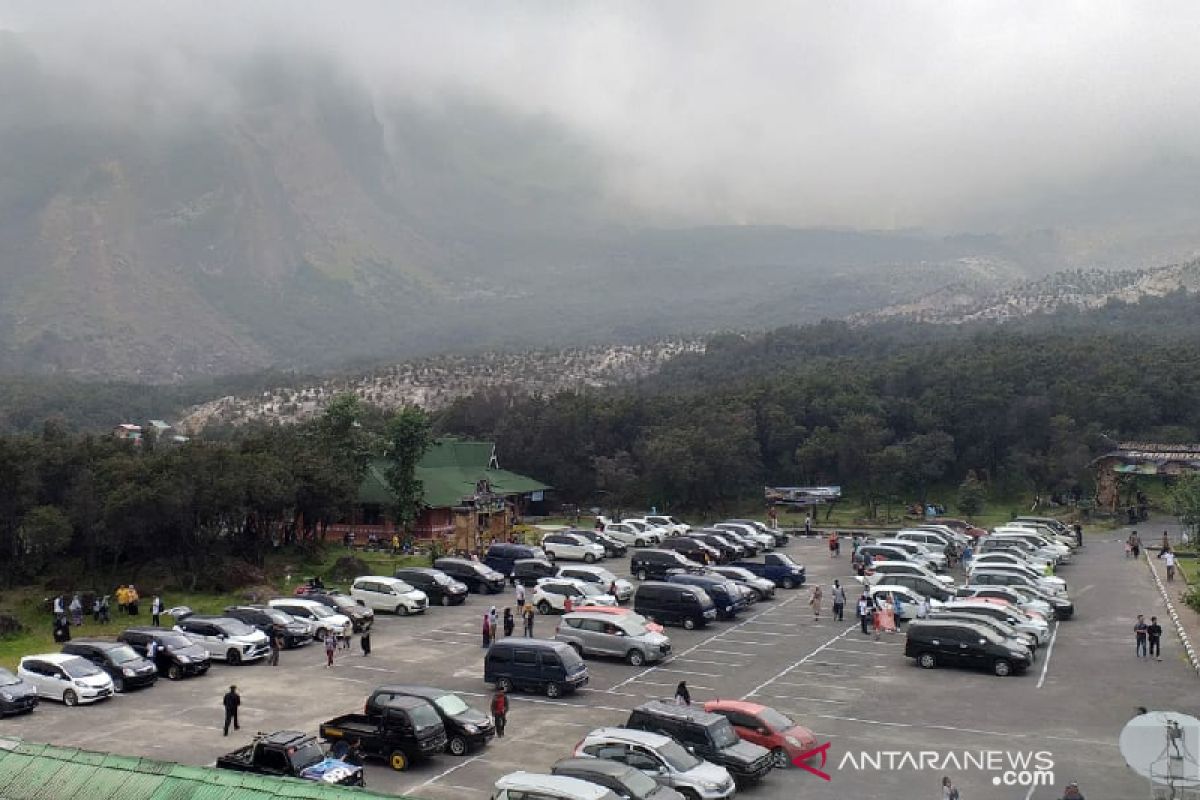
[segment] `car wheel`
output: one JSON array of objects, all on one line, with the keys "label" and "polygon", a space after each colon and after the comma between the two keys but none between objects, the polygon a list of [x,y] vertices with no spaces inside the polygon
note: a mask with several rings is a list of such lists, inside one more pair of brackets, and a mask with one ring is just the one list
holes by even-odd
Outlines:
[{"label": "car wheel", "polygon": [[580,658],[583,658],[584,654],[583,648],[580,644],[576,643],[571,643],[570,646],[576,653]]},{"label": "car wheel", "polygon": [[927,669],[931,669],[937,666],[936,658],[933,653],[926,652],[918,655],[917,660],[917,664],[921,667]]},{"label": "car wheel", "polygon": [[648,572],[644,569],[640,569],[637,573],[637,577],[639,581],[644,581],[648,580]]},{"label": "car wheel", "polygon": [[1009,661],[1005,659],[997,659],[993,665],[993,671],[996,676],[1003,677],[1009,676],[1012,672],[1012,667]]},{"label": "car wheel", "polygon": [[546,554],[547,558],[550,563],[554,563],[556,559],[556,554],[552,551],[547,551]]},{"label": "car wheel", "polygon": [[645,657],[641,651],[636,649],[632,649],[627,653],[626,660],[630,666],[641,667],[645,661]]},{"label": "car wheel", "polygon": [[119,693],[124,692],[125,687],[123,678],[117,677],[113,678],[113,682],[114,692]]},{"label": "car wheel", "polygon": [[696,790],[685,787],[680,787],[676,790],[688,800],[701,800],[699,793]]},{"label": "car wheel", "polygon": [[396,616],[408,616],[410,612],[408,608],[402,604],[401,604],[396,607],[395,612]]},{"label": "car wheel", "polygon": [[227,653],[227,663],[231,665],[238,665],[242,662],[241,652],[235,649],[230,649]]},{"label": "car wheel", "polygon": [[549,683],[546,687],[546,694],[548,698],[556,699],[562,696],[563,691],[559,684],[555,683]]},{"label": "car wheel", "polygon": [[795,586],[794,580],[789,577],[782,580],[782,587],[785,589],[793,589]]},{"label": "car wheel", "polygon": [[450,739],[447,745],[447,750],[450,754],[461,757],[467,754],[468,750],[468,746],[466,740],[458,735]]},{"label": "car wheel", "polygon": [[547,615],[551,613],[552,609],[550,605],[547,601],[543,600],[538,603],[537,609],[540,614]]},{"label": "car wheel", "polygon": [[62,698],[65,706],[73,707],[78,704],[78,695],[72,690],[67,689],[64,693]]},{"label": "car wheel", "polygon": [[168,678],[172,680],[178,680],[182,678],[183,674],[181,667],[175,664],[173,664],[168,667],[167,674]]},{"label": "car wheel", "polygon": [[682,621],[682,627],[687,630],[693,630],[698,626],[694,618],[688,617]]},{"label": "car wheel", "polygon": [[318,628],[316,632],[314,637],[316,641],[322,641],[326,638],[327,632],[325,628]]},{"label": "car wheel", "polygon": [[646,541],[643,539],[635,539],[635,547],[646,547]]},{"label": "car wheel", "polygon": [[390,755],[389,760],[389,764],[394,771],[403,771],[407,769],[409,765],[409,760],[407,756],[403,751],[395,750]]},{"label": "car wheel", "polygon": [[591,564],[595,562],[595,555],[591,553],[584,553],[584,563]]},{"label": "car wheel", "polygon": [[448,595],[443,594],[440,599],[440,603],[443,607],[447,607],[451,605],[451,601]]},{"label": "car wheel", "polygon": [[497,689],[506,693],[511,693],[514,687],[510,678],[502,677],[497,679],[495,685]]},{"label": "car wheel", "polygon": [[790,766],[790,762],[784,749],[780,747],[776,747],[772,751],[774,762],[776,768],[785,769]]}]

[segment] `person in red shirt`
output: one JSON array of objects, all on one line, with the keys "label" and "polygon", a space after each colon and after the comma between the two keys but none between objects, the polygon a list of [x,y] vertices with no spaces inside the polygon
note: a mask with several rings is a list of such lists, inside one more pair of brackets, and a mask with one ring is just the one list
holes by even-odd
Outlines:
[{"label": "person in red shirt", "polygon": [[505,729],[508,706],[508,701],[505,692],[501,689],[497,689],[492,698],[491,703],[491,712],[493,716],[497,737],[503,738]]},{"label": "person in red shirt", "polygon": [[564,613],[571,613],[573,610],[573,602],[571,597],[567,596],[564,600]]}]

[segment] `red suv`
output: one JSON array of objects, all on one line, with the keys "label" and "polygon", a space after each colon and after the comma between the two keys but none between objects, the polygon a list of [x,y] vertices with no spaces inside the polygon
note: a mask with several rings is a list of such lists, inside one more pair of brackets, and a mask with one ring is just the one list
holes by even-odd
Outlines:
[{"label": "red suv", "polygon": [[797,724],[785,715],[770,707],[745,701],[719,699],[705,702],[704,711],[726,716],[740,738],[771,750],[776,760],[776,766],[784,768],[789,767],[794,758],[816,747],[816,738],[810,730]]}]

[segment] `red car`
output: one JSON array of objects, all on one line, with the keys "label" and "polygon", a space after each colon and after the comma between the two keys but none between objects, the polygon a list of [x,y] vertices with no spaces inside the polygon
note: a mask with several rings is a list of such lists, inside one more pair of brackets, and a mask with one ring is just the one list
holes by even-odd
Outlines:
[{"label": "red car", "polygon": [[630,615],[639,618],[646,629],[655,633],[664,633],[664,629],[662,625],[649,620],[635,613],[631,608],[603,606],[590,606],[576,610],[622,616]]},{"label": "red car", "polygon": [[719,714],[727,718],[740,738],[771,750],[776,760],[776,766],[785,768],[789,766],[794,758],[815,748],[817,744],[815,735],[808,729],[797,724],[785,715],[770,707],[747,701],[717,699],[705,703],[704,711]]}]

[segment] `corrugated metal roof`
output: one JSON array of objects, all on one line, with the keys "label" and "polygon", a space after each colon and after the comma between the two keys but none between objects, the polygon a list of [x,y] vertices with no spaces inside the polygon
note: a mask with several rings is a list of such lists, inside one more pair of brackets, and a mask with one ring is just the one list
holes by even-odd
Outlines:
[{"label": "corrugated metal roof", "polygon": [[363,800],[392,797],[360,789],[324,785],[315,782],[231,772],[204,767],[196,767],[144,758],[108,754],[9,739],[0,739],[0,798],[7,800],[197,800]]}]

